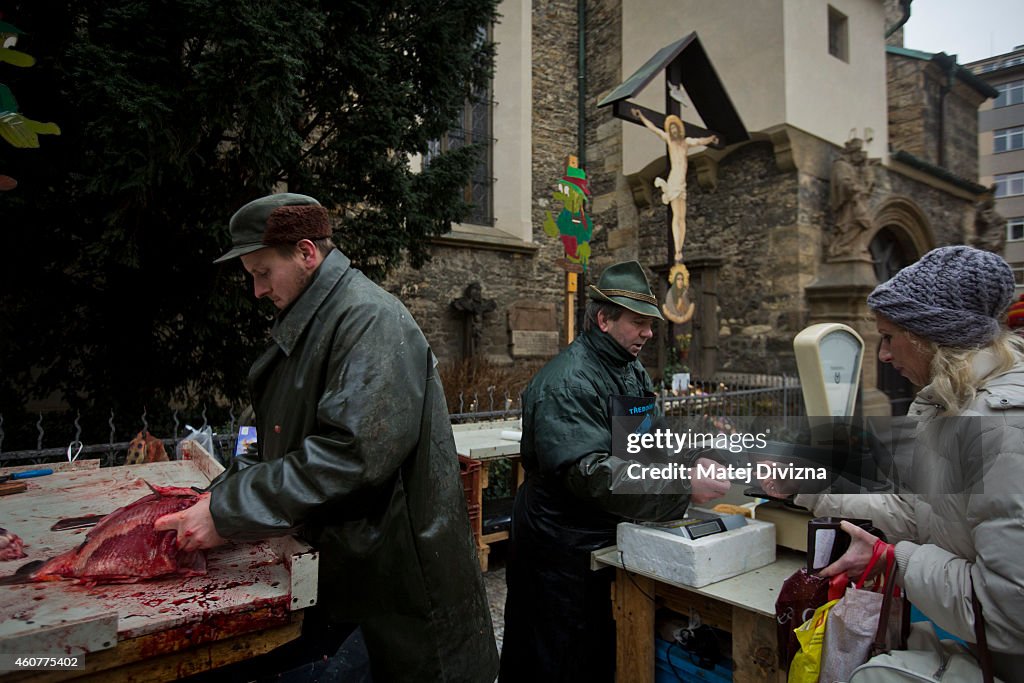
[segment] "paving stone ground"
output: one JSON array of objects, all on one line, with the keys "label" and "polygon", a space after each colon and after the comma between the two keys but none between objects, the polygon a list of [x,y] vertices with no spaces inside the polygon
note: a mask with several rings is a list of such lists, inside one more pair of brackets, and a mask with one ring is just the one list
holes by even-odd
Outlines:
[{"label": "paving stone ground", "polygon": [[492,558],[490,562],[488,571],[483,574],[484,582],[498,649],[501,650],[503,638],[504,621],[503,617],[506,594],[505,569],[503,560],[499,557],[494,557],[495,553],[492,548]]}]

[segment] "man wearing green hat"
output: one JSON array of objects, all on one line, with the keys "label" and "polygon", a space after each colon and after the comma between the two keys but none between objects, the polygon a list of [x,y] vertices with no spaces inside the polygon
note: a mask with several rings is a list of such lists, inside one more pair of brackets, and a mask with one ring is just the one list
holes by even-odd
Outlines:
[{"label": "man wearing green hat", "polygon": [[256,416],[258,456],[252,463],[237,459],[191,509],[157,519],[158,530],[176,530],[179,547],[188,550],[213,547],[227,540],[252,540],[297,533],[319,550],[318,605],[306,610],[303,641],[323,640],[323,630],[356,623],[363,630],[373,681],[494,681],[498,655],[459,476],[458,462],[443,392],[427,340],[403,304],[358,272],[334,245],[328,213],[314,198],[285,192],[261,198],[241,207],[229,221],[233,247],[217,261],[239,258],[252,277],[255,296],[270,299],[279,311],[271,332],[272,344],[250,369],[249,382]]},{"label": "man wearing green hat", "polygon": [[506,580],[508,585],[500,676],[501,683],[524,681],[613,681],[615,672],[615,631],[611,612],[609,572],[589,570],[590,552],[615,543],[615,525],[628,520],[656,521],[682,518],[690,501],[702,503],[725,494],[729,488],[728,480],[694,479],[679,492],[681,482],[668,480],[649,482],[641,496],[614,492],[626,477],[631,462],[612,453],[612,405],[627,403],[642,411],[654,409],[653,384],[637,356],[653,334],[653,322],[662,318],[640,262],[630,261],[606,267],[597,286],[590,286],[583,334],[538,372],[524,392],[521,459],[528,476],[516,495]]}]

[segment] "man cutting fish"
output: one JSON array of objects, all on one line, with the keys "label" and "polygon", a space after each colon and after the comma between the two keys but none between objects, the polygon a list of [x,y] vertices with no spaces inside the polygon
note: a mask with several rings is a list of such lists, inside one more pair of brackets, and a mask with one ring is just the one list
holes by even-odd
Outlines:
[{"label": "man cutting fish", "polygon": [[494,681],[498,656],[460,481],[453,437],[434,358],[418,325],[400,302],[364,276],[334,244],[328,211],[310,196],[286,193],[262,197],[241,207],[230,220],[232,248],[215,262],[239,258],[252,279],[255,297],[269,299],[279,311],[271,332],[272,344],[251,367],[249,381],[257,422],[258,458],[236,460],[192,508],[157,519],[157,530],[175,530],[181,549],[211,548],[230,540],[252,541],[296,532],[320,551],[318,606],[307,612],[303,637],[314,637],[315,624],[358,624],[363,629],[374,681]]}]

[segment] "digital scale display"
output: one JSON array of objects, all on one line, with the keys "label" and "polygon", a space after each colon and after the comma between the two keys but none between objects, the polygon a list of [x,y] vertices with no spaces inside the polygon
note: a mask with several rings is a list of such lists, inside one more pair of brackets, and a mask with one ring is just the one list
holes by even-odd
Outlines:
[{"label": "digital scale display", "polygon": [[695,540],[706,536],[725,531],[725,527],[721,520],[710,520],[708,521],[698,521],[692,524],[688,524],[682,527],[691,539]]},{"label": "digital scale display", "polygon": [[672,523],[670,531],[694,540],[744,526],[747,519],[741,515],[726,515],[722,516],[691,517]]}]

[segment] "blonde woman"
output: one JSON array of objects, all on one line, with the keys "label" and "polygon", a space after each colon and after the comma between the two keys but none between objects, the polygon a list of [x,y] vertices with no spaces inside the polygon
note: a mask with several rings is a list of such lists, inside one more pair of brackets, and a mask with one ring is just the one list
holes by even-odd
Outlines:
[{"label": "blonde woman", "polygon": [[[969,643],[975,643],[973,594],[980,603],[995,674],[1005,681],[1019,680],[1024,667],[1024,342],[1001,324],[1014,294],[1014,275],[1005,260],[994,254],[961,245],[933,250],[874,290],[867,300],[882,339],[878,357],[921,388],[907,415],[916,423],[909,494],[797,495],[793,501],[820,515],[870,518],[895,544],[897,579],[912,604],[939,626]],[[859,576],[865,568],[877,537],[844,521],[843,528],[852,536],[850,550],[821,574]]]}]

